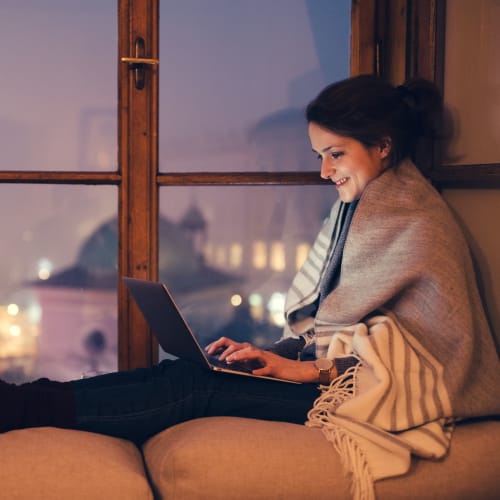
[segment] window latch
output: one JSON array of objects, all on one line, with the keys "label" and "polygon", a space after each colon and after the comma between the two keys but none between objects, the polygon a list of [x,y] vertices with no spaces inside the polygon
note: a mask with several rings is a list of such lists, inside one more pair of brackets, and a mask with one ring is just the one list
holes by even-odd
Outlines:
[{"label": "window latch", "polygon": [[160,63],[158,59],[147,58],[143,57],[145,50],[145,43],[143,37],[137,37],[134,46],[134,57],[121,57],[120,62],[129,64],[129,69],[134,71],[134,82],[136,90],[143,90],[145,83],[145,78],[146,66],[156,66]]}]

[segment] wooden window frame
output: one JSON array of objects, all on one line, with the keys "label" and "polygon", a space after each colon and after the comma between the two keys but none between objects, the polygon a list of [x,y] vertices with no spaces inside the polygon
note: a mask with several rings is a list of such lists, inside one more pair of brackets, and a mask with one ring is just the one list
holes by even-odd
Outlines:
[{"label": "wooden window frame", "polygon": [[[66,171],[0,171],[0,183],[25,184],[96,185],[115,185],[118,190],[119,239],[118,244],[118,276],[126,275],[150,279],[157,278],[157,264],[158,186],[157,182],[158,160],[157,130],[158,126],[158,68],[150,67],[146,73],[146,82],[143,90],[136,90],[129,65],[121,62],[120,57],[134,56],[134,45],[137,35],[145,39],[145,57],[158,58],[158,18],[159,0],[118,0],[118,49],[117,54],[118,96],[118,170],[110,172]],[[157,360],[158,348],[141,314],[131,301],[120,279],[118,285],[118,367],[123,370],[152,364]]]},{"label": "wooden window frame", "polygon": [[[408,63],[410,76],[422,76],[435,82],[444,91],[445,36],[446,24],[446,0],[414,0],[410,3],[410,29],[409,44],[413,49],[409,54],[409,59]],[[464,187],[471,188],[500,188],[500,164],[466,164],[460,165],[444,164],[436,162],[430,173],[430,177],[434,184],[441,189],[458,188]]]},{"label": "wooden window frame", "polygon": [[[364,47],[367,52],[371,51],[376,60],[374,71],[395,84],[401,84],[406,78],[421,77],[433,81],[443,91],[444,83],[446,0],[360,0],[353,2],[360,4],[372,14],[375,24],[371,29],[374,45],[372,49]],[[419,160],[419,164],[427,174],[432,182],[440,189],[459,188],[500,188],[500,163],[455,165],[441,163],[438,153],[435,151]],[[368,73],[370,68],[369,60],[364,67]]]},{"label": "wooden window frame", "polygon": [[[314,172],[241,172],[233,173],[221,172],[159,173],[158,164],[158,68],[154,66],[147,68],[145,85],[142,90],[136,89],[129,64],[120,63],[120,57],[133,57],[135,40],[139,36],[145,40],[145,58],[158,59],[159,0],[118,0],[118,40],[117,63],[118,85],[118,170],[111,172],[32,171],[0,171],[0,183],[32,184],[93,185],[115,185],[118,190],[119,239],[118,244],[118,277],[125,275],[154,280],[158,278],[158,215],[159,187],[164,186],[202,186],[319,185],[327,183]],[[118,288],[118,366],[121,370],[153,365],[158,359],[158,347],[140,312],[128,295],[123,283],[119,279]],[[351,58],[351,73],[374,71],[380,62],[376,54],[374,13],[377,6],[376,0],[354,0],[352,13]]]},{"label": "wooden window frame", "polygon": [[[172,173],[158,172],[157,165],[150,173],[154,179],[150,187],[154,190],[155,204],[147,207],[154,216],[157,225],[159,188],[163,186],[251,186],[274,185],[286,186],[299,185],[320,185],[330,183],[320,178],[316,172],[204,172]],[[376,0],[354,0],[352,5],[351,24],[351,74],[374,70],[376,63],[375,40],[373,36],[376,25],[369,13],[375,9]],[[134,366],[149,365],[155,362],[157,354],[156,345],[145,333],[145,327],[142,323],[140,318],[136,318],[131,315],[134,308],[131,304],[122,302],[126,300],[126,296],[122,296],[121,300],[123,314],[119,317],[123,318],[122,331],[130,329],[132,324],[137,329],[132,337],[128,331],[128,364],[119,365],[125,367],[129,367],[132,359]],[[151,238],[151,244],[155,244],[154,263],[150,261],[149,266],[150,272],[144,274],[149,275],[150,279],[156,279],[158,271],[157,266],[158,241]],[[151,346],[148,352],[144,352],[142,358],[137,357],[137,348],[141,345]],[[136,275],[137,268],[130,266],[130,275]],[[352,56],[354,46],[357,56]],[[133,359],[129,353],[133,350],[134,354]],[[124,345],[124,356],[127,351]],[[137,264],[142,265],[139,258]],[[135,319],[136,323],[132,323],[131,319]]]},{"label": "wooden window frame", "polygon": [[[135,53],[135,43],[138,36],[144,40],[145,51],[143,58],[158,59],[158,45],[159,0],[119,0],[118,85],[118,104],[119,170],[121,177],[118,214],[119,219],[118,276],[131,276],[144,279],[155,280],[158,275],[158,178],[158,66],[146,66],[144,88],[136,89],[133,66],[120,62],[121,57],[133,57]],[[118,289],[118,369],[129,369],[152,365],[158,359],[158,347],[142,315],[119,278]]]}]

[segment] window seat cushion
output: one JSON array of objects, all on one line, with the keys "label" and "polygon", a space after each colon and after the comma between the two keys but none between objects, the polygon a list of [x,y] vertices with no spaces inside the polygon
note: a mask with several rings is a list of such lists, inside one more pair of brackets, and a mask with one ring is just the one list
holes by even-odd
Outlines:
[{"label": "window seat cushion", "polygon": [[43,427],[12,431],[0,435],[0,497],[12,500],[98,500],[109,499],[132,500],[153,500],[153,495],[146,476],[140,451],[136,446],[128,441],[82,431],[66,430],[49,427]]},{"label": "window seat cushion", "polygon": [[[151,438],[143,447],[145,461],[158,497],[164,499],[226,499],[239,500],[274,499],[301,500],[311,498],[330,500],[350,498],[348,482],[341,472],[340,460],[320,430],[293,424],[228,417],[212,417],[187,422],[166,430]],[[377,499],[419,499],[429,498],[444,499],[497,498],[500,491],[500,420],[462,424],[457,427],[449,456],[438,462],[414,459],[407,475],[376,482]]]}]

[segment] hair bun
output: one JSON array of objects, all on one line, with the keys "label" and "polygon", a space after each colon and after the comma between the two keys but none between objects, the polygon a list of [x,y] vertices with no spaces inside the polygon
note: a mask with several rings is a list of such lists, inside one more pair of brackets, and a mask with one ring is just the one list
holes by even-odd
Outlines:
[{"label": "hair bun", "polygon": [[442,115],[443,107],[443,100],[438,88],[431,82],[427,80],[419,78],[413,78],[396,87],[396,91],[399,95],[404,103],[408,106],[413,117],[414,125],[414,132],[419,136],[435,136],[440,129],[439,117]]}]

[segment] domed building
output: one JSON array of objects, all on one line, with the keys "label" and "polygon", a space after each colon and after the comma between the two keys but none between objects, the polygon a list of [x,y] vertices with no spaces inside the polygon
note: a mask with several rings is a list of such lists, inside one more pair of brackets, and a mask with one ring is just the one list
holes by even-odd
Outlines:
[{"label": "domed building", "polygon": [[[235,276],[220,271],[204,264],[200,246],[195,244],[197,240],[196,230],[201,228],[204,232],[207,226],[201,223],[200,217],[201,213],[197,212],[197,221],[195,227],[193,223],[194,208],[190,208],[179,224],[174,223],[164,217],[159,218],[159,280],[168,283],[173,292],[185,292],[190,290],[216,286],[237,280]],[[75,264],[69,268],[54,274],[46,280],[34,282],[36,286],[45,287],[58,287],[104,289],[116,289],[118,264],[118,220],[114,218],[100,225],[83,244],[78,254]]]},{"label": "domed building", "polygon": [[[88,371],[109,371],[117,369],[117,318],[118,248],[118,220],[114,218],[100,225],[82,245],[74,265],[53,274],[47,279],[30,283],[36,291],[42,312],[39,337],[37,343],[37,361],[34,376],[50,373],[51,377],[63,380],[77,377]],[[204,333],[207,337],[222,326],[233,313],[228,299],[241,282],[240,278],[206,265],[202,256],[200,243],[203,239],[206,226],[200,211],[191,207],[178,225],[163,216],[159,220],[159,280],[168,284],[188,319],[194,308],[193,322],[203,325]]]}]

